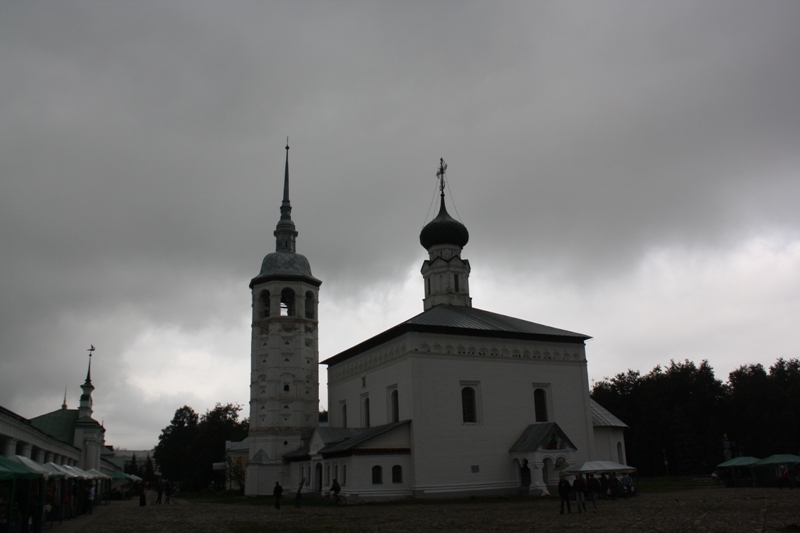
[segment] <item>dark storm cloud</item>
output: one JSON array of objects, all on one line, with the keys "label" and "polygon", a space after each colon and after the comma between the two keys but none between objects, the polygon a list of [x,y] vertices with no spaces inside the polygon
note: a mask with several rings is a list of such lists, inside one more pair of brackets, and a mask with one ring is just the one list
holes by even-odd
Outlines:
[{"label": "dark storm cloud", "polygon": [[[290,136],[293,216],[299,232],[298,251],[309,256],[314,274],[323,280],[323,309],[371,309],[369,327],[331,320],[323,348],[341,348],[406,317],[376,312],[387,297],[409,299],[418,313],[419,292],[402,297],[397,289],[425,257],[417,238],[429,209],[439,157],[445,157],[455,209],[472,234],[464,255],[472,261],[476,287],[506,279],[535,284],[545,305],[525,312],[552,311],[562,328],[614,328],[576,315],[558,315],[567,293],[597,297],[618,286],[629,306],[649,295],[617,281],[636,277],[660,249],[678,263],[687,253],[734,258],[741,243],[767,235],[790,250],[800,237],[796,200],[800,192],[800,106],[797,102],[800,7],[796,2],[722,2],[356,3],[0,2],[0,296],[1,404],[30,417],[60,405],[66,385],[75,404],[85,369],[85,348],[90,342],[104,349],[96,356],[96,408],[108,421],[124,418],[125,405],[155,405],[151,432],[166,425],[174,409],[186,402],[247,401],[247,381],[208,384],[182,363],[190,352],[201,369],[248,359],[248,282],[273,246],[272,232],[278,217],[286,135]],[[624,321],[623,306],[612,310],[584,305]],[[593,349],[602,350],[603,331],[594,331]],[[523,317],[547,323],[550,315]]]}]

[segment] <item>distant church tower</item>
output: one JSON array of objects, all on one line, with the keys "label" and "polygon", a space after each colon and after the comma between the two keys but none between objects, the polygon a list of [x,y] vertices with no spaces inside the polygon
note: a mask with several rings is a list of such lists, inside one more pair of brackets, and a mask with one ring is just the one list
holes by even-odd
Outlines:
[{"label": "distant church tower", "polygon": [[424,261],[421,271],[425,288],[424,311],[442,304],[471,307],[471,298],[469,294],[469,282],[470,266],[468,261],[461,258],[461,251],[470,238],[467,228],[460,222],[450,217],[445,206],[445,174],[447,166],[441,158],[437,175],[439,179],[440,197],[440,210],[437,216],[423,228],[420,234],[420,243],[429,252],[429,259]]},{"label": "distant church tower", "polygon": [[252,294],[251,375],[249,450],[245,492],[249,495],[271,494],[276,481],[287,484],[288,469],[282,458],[284,454],[298,450],[318,425],[318,293],[321,281],[312,276],[308,259],[294,250],[297,233],[292,219],[289,192],[289,147],[287,142],[283,197],[280,219],[275,230],[276,250],[264,257],[260,272],[250,283]]},{"label": "distant church tower", "polygon": [[[82,450],[80,465],[83,470],[93,469],[100,470],[101,466],[101,453],[105,443],[104,437],[105,429],[92,418],[93,410],[92,392],[95,388],[91,380],[91,354],[94,350],[93,345],[90,354],[86,378],[84,383],[81,387],[82,391],[77,412],[77,418],[74,423],[73,445]],[[61,409],[66,410],[66,398]]]}]

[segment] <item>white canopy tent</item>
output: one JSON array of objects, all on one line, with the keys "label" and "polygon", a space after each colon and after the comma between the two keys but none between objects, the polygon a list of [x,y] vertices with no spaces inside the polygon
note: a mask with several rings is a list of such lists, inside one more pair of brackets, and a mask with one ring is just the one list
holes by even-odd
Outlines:
[{"label": "white canopy tent", "polygon": [[635,473],[637,468],[610,461],[589,461],[584,463],[580,464],[564,469],[563,472],[568,473],[601,473],[605,472],[610,473]]}]

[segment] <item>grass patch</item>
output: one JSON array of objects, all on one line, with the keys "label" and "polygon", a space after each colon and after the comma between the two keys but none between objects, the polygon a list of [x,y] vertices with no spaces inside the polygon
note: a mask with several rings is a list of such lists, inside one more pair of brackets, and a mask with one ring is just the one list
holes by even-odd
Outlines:
[{"label": "grass patch", "polygon": [[662,477],[655,477],[641,478],[635,481],[639,491],[643,494],[704,489],[717,487],[717,485],[710,477],[707,479],[688,476],[666,476]]}]

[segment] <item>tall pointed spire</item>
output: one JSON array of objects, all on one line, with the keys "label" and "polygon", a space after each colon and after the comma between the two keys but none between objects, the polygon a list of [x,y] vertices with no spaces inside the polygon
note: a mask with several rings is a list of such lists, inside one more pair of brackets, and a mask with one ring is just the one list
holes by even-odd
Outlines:
[{"label": "tall pointed spire", "polygon": [[89,361],[85,383],[81,387],[83,393],[80,398],[78,413],[79,411],[79,417],[91,417],[92,413],[92,401],[91,394],[95,387],[91,384],[91,360],[92,354],[95,350],[93,345],[86,351],[89,351]]},{"label": "tall pointed spire", "polygon": [[287,137],[284,185],[283,199],[280,208],[281,216],[273,235],[276,237],[276,252],[295,252],[295,240],[298,233],[291,218],[291,211],[292,209],[289,196],[289,146]]},{"label": "tall pointed spire", "polygon": [[63,400],[62,406],[62,410],[66,410],[68,408],[67,405],[67,387],[65,387],[64,399]]}]

